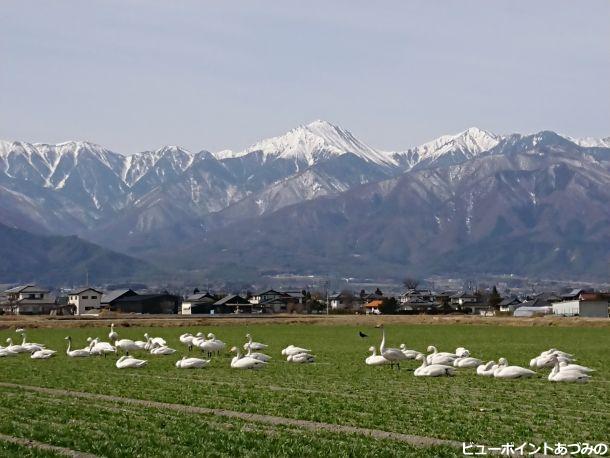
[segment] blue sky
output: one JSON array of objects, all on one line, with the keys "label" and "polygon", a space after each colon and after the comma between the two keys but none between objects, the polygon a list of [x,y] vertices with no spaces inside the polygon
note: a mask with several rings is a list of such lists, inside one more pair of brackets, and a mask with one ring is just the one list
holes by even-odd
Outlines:
[{"label": "blue sky", "polygon": [[240,149],[258,140],[319,118],[339,124],[374,146],[391,150],[404,149],[445,133],[453,133],[475,125],[498,133],[525,132],[550,129],[575,136],[609,136],[610,128],[610,1],[572,1],[332,1],[220,2],[136,0],[4,1],[0,10],[0,139],[55,142],[71,139],[94,141],[119,152],[130,153],[174,143],[194,150]]}]

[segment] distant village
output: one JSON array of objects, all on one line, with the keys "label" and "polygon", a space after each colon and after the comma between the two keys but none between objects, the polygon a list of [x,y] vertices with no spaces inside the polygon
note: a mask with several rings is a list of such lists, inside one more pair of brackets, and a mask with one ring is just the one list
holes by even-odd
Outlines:
[{"label": "distant village", "polygon": [[153,293],[139,293],[129,288],[103,291],[94,287],[85,287],[53,294],[50,290],[33,284],[12,287],[0,293],[0,315],[27,315],[100,316],[111,313],[130,314],[216,315],[237,314],[271,314],[276,313],[323,314],[466,314],[472,315],[525,317],[551,315],[570,317],[609,318],[610,293],[593,291],[576,288],[564,293],[546,292],[523,296],[501,296],[494,287],[489,291],[443,291],[439,292],[407,286],[402,294],[390,296],[385,294],[378,288],[373,291],[355,291],[345,290],[331,294],[314,291],[270,289],[256,293],[236,294],[217,294],[196,289],[190,294],[182,296],[167,292]]}]

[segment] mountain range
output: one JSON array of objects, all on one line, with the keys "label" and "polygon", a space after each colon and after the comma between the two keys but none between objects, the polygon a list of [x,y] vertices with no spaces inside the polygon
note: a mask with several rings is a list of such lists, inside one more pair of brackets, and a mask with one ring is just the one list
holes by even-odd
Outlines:
[{"label": "mountain range", "polygon": [[406,272],[474,275],[481,272],[525,275],[604,278],[608,275],[610,244],[610,139],[575,139],[548,131],[525,135],[498,135],[475,127],[402,151],[384,151],[368,145],[346,130],[324,121],[315,121],[276,137],[263,140],[241,151],[190,152],[175,145],[126,156],[87,142],[67,142],[55,145],[0,141],[0,221],[10,228],[43,237],[74,235],[108,249],[149,262],[162,269],[190,271],[209,277],[256,276],[278,273],[298,273],[401,278]]}]

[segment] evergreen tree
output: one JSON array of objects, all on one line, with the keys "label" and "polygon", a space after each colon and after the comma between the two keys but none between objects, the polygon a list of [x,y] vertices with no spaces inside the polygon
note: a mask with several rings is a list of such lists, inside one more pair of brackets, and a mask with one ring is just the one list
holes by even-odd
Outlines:
[{"label": "evergreen tree", "polygon": [[499,307],[499,305],[502,300],[502,298],[498,292],[496,287],[495,284],[490,295],[488,299],[488,303],[490,307],[497,310]]},{"label": "evergreen tree", "polygon": [[398,309],[398,304],[395,298],[391,297],[393,298],[385,298],[382,300],[382,304],[380,305],[379,309],[382,314],[396,314]]}]

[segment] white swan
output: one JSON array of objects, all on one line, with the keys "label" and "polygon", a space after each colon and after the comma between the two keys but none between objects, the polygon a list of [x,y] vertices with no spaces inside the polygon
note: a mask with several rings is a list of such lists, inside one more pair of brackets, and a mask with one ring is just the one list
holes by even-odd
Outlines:
[{"label": "white swan", "polygon": [[315,356],[308,353],[300,353],[293,355],[289,355],[287,358],[287,362],[298,363],[314,363],[315,361]]},{"label": "white swan", "polygon": [[476,371],[477,375],[492,377],[494,376],[494,372],[496,368],[497,370],[498,365],[494,361],[490,361],[485,364],[482,364],[478,366]]},{"label": "white swan", "polygon": [[473,368],[477,367],[482,364],[482,360],[476,358],[470,357],[460,357],[456,359],[455,359],[453,363],[454,368],[455,367],[462,368]]},{"label": "white swan", "polygon": [[71,350],[72,337],[68,336],[64,338],[69,341],[68,342],[68,346],[66,352],[66,354],[70,357],[89,357],[92,355],[91,354],[88,348],[78,349]]},{"label": "white swan", "polygon": [[210,362],[210,360],[201,359],[192,357],[188,358],[183,356],[182,359],[177,361],[175,365],[178,368],[186,369],[195,368],[202,368],[208,366]]},{"label": "white swan", "polygon": [[271,357],[263,353],[258,352],[254,352],[250,349],[249,348],[245,356],[257,359],[264,362],[267,362],[272,359]]},{"label": "white swan", "polygon": [[221,341],[221,340],[216,338],[216,336],[212,333],[208,333],[207,337],[207,341],[211,343],[215,349],[216,353],[220,354],[220,352],[224,350],[226,346],[225,342]]},{"label": "white swan", "polygon": [[291,345],[287,346],[286,348],[282,349],[281,354],[284,356],[288,356],[297,354],[302,353],[309,353],[312,351],[309,349],[307,349],[300,347],[295,346],[291,344]]},{"label": "white swan", "polygon": [[409,350],[403,342],[401,345],[400,343],[400,349],[407,359],[411,360],[415,360],[416,359],[418,355],[422,354],[422,353],[415,350],[410,349]]},{"label": "white swan", "polygon": [[236,353],[236,356],[232,358],[230,365],[231,368],[236,369],[250,369],[257,370],[262,368],[268,363],[246,356],[242,356],[240,350],[236,347],[232,347],[231,351]]},{"label": "white swan", "polygon": [[548,354],[542,354],[530,360],[530,367],[534,369],[539,368],[553,368],[554,364],[553,356],[557,356],[560,362],[564,362],[568,363],[572,361],[572,360],[561,355],[557,355],[552,353]]},{"label": "white swan", "polygon": [[29,351],[21,345],[15,344],[13,344],[13,340],[10,337],[5,340],[8,344],[8,345],[5,349],[15,353],[23,353]]},{"label": "white swan", "polygon": [[590,380],[591,376],[582,372],[578,370],[566,370],[561,368],[560,363],[557,357],[553,356],[555,363],[553,369],[548,377],[548,381],[559,382],[585,383]]},{"label": "white swan", "polygon": [[150,344],[157,344],[161,346],[163,346],[167,345],[167,344],[166,340],[160,337],[150,337],[148,333],[145,333],[144,336]]},{"label": "white swan", "polygon": [[188,347],[188,351],[191,351],[193,347],[193,342],[194,336],[190,333],[185,333],[179,336],[179,338],[180,342]]},{"label": "white swan", "polygon": [[92,355],[103,355],[105,358],[107,354],[112,353],[116,353],[117,351],[116,347],[112,346],[110,343],[101,341],[100,342],[99,338],[91,339],[90,337],[86,339],[89,343],[89,350]]},{"label": "white swan", "polygon": [[142,349],[132,340],[128,339],[121,339],[114,342],[115,343],[115,347],[123,351],[127,354],[128,356],[130,351],[137,351]]},{"label": "white swan", "polygon": [[371,346],[369,350],[372,354],[366,358],[365,359],[365,364],[369,365],[370,366],[377,366],[389,364],[391,362],[384,357],[380,355],[377,355],[377,351],[375,347]]},{"label": "white swan", "polygon": [[432,353],[426,356],[427,362],[429,364],[435,364],[452,366],[455,359],[457,359],[457,355],[451,353],[445,352],[438,352],[437,347],[430,345],[432,346],[428,346],[427,351]]},{"label": "white swan", "polygon": [[560,362],[560,370],[576,370],[581,372],[586,373],[594,372],[596,370],[591,368],[576,364],[572,364],[565,362]]},{"label": "white swan", "polygon": [[194,347],[198,347],[200,344],[202,342],[206,340],[203,334],[204,333],[198,332],[194,337],[193,335],[192,344]]},{"label": "white swan", "polygon": [[56,354],[56,351],[48,349],[40,349],[42,350],[37,350],[33,351],[30,357],[32,359],[48,359],[52,357]]},{"label": "white swan", "polygon": [[175,354],[176,350],[165,345],[162,346],[157,343],[153,343],[153,345],[151,349],[150,348],[150,353],[154,355],[170,355]]},{"label": "white swan", "polygon": [[108,337],[111,342],[116,342],[114,341],[118,340],[118,334],[114,329],[115,326],[114,323],[111,323],[111,330],[109,334],[108,333]]},{"label": "white swan", "polygon": [[37,343],[30,342],[26,342],[26,334],[25,330],[21,329],[17,329],[16,332],[20,332],[22,337],[22,341],[21,346],[26,349],[26,351],[30,352],[44,349],[46,345]]},{"label": "white swan", "polygon": [[18,354],[18,353],[4,347],[1,347],[0,345],[0,357],[15,356],[19,355]]},{"label": "white swan", "polygon": [[217,351],[218,347],[215,343],[215,342],[210,339],[206,339],[205,337],[201,337],[193,341],[197,342],[197,346],[202,352],[207,353],[208,357],[211,357],[213,353]]},{"label": "white swan", "polygon": [[389,348],[385,347],[386,337],[386,333],[384,325],[380,323],[377,327],[382,329],[382,340],[379,347],[380,353],[383,357],[390,361],[390,366],[393,367],[395,363],[399,369],[400,367],[400,361],[407,360],[406,355],[398,348]]},{"label": "white swan", "polygon": [[249,333],[245,335],[248,340],[243,346],[244,350],[248,350],[249,348],[256,351],[259,350],[263,350],[268,347],[268,345],[261,343],[257,342],[253,342],[252,336]]},{"label": "white swan", "polygon": [[541,352],[540,356],[549,356],[555,354],[559,356],[563,357],[567,359],[573,359],[574,355],[564,352],[554,348],[549,349],[549,350]]},{"label": "white swan", "polygon": [[504,358],[500,358],[498,365],[494,372],[494,377],[497,378],[515,379],[532,377],[536,374],[534,371],[518,366],[508,366],[508,361]]},{"label": "white swan", "polygon": [[470,356],[470,351],[463,347],[458,347],[455,351],[455,355],[459,357],[466,357]]},{"label": "white swan", "polygon": [[422,365],[414,370],[414,376],[425,376],[429,377],[448,376],[453,375],[455,370],[453,367],[445,365],[437,364],[428,364],[426,356],[422,354],[415,359],[422,361]]},{"label": "white swan", "polygon": [[120,369],[127,368],[140,368],[147,365],[148,361],[144,360],[137,359],[126,355],[127,356],[122,356],[116,361],[115,366]]}]

